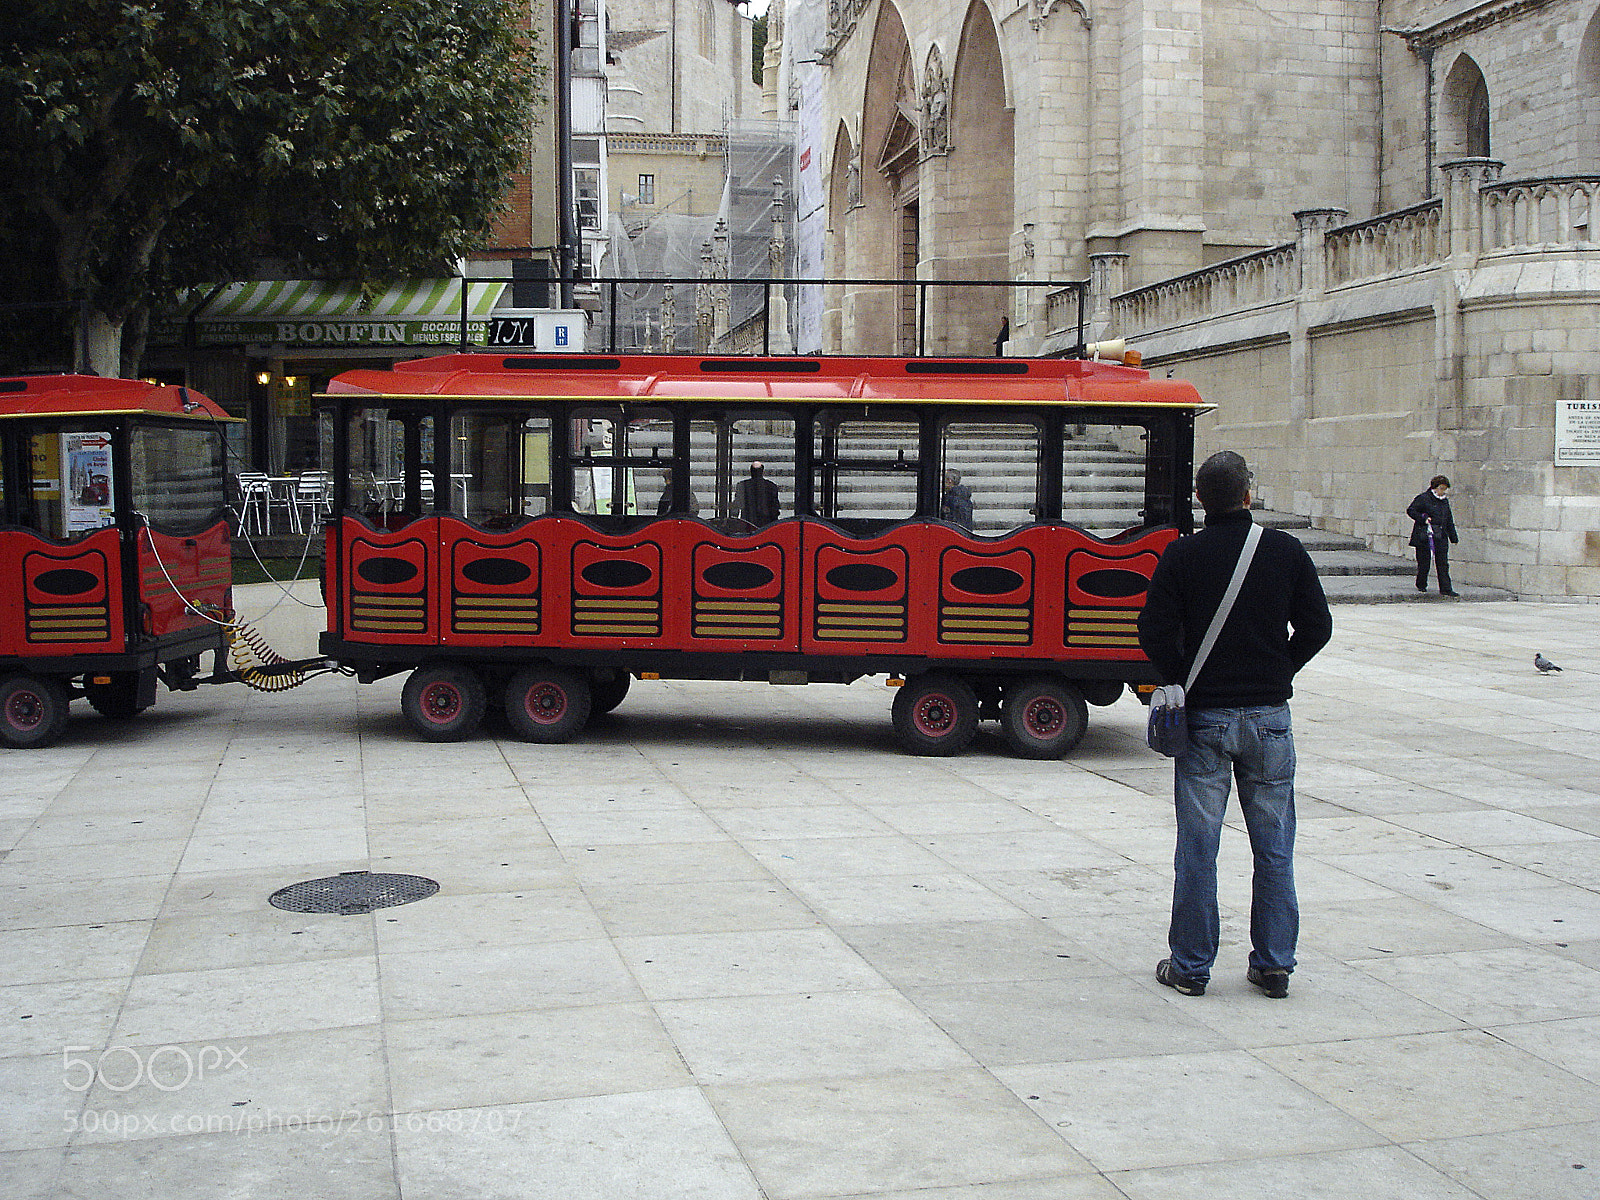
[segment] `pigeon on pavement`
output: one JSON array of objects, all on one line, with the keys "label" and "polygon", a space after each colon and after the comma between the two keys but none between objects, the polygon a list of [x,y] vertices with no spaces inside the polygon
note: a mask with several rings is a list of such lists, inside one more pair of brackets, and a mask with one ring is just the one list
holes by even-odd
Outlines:
[{"label": "pigeon on pavement", "polygon": [[1534,659],[1534,664],[1541,673],[1561,672],[1562,668],[1547,659],[1540,653],[1536,652]]}]

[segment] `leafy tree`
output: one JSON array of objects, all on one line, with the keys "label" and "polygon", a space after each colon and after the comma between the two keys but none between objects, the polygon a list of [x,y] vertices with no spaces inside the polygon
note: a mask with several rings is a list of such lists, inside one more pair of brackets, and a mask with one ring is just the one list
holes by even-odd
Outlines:
[{"label": "leafy tree", "polygon": [[764,12],[754,18],[752,24],[752,81],[759,85],[763,82],[765,45],[768,37],[768,14]]},{"label": "leafy tree", "polygon": [[266,260],[361,282],[439,269],[480,243],[505,195],[508,175],[525,160],[535,92],[544,76],[530,49],[526,10],[514,0],[32,0],[17,8],[0,47],[0,251],[33,261],[6,269],[4,283],[47,277],[54,292],[42,299],[88,304],[89,328],[77,337],[77,366],[119,374],[124,326],[133,334],[135,366],[149,305],[180,286],[244,277]]}]

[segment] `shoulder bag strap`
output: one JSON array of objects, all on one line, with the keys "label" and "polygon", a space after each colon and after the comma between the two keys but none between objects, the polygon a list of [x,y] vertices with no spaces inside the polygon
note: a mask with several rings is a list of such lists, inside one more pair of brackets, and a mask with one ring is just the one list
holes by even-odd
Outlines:
[{"label": "shoulder bag strap", "polygon": [[1191,690],[1236,600],[1261,536],[1261,527],[1252,521],[1241,550],[1239,558],[1224,595],[1206,633],[1192,666],[1184,692]]}]

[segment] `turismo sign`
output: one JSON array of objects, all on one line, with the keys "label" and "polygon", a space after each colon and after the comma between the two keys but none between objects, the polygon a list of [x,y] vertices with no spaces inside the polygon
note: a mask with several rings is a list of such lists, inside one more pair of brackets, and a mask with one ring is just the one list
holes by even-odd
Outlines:
[{"label": "turismo sign", "polygon": [[1559,400],[1556,406],[1554,466],[1579,466],[1600,464],[1600,400]]}]

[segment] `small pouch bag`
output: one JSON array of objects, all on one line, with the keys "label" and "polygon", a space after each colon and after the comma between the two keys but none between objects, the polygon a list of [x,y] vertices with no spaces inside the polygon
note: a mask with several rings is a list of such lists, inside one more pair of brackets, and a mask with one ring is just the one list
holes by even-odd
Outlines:
[{"label": "small pouch bag", "polygon": [[1167,757],[1177,757],[1188,747],[1188,729],[1183,686],[1174,684],[1156,688],[1151,696],[1147,730],[1147,744],[1153,749]]},{"label": "small pouch bag", "polygon": [[1147,727],[1147,745],[1166,757],[1178,757],[1188,749],[1189,739],[1185,702],[1187,690],[1193,686],[1235,602],[1261,536],[1261,527],[1252,522],[1225,594],[1208,628],[1184,685],[1172,684],[1156,688],[1151,695]]}]

